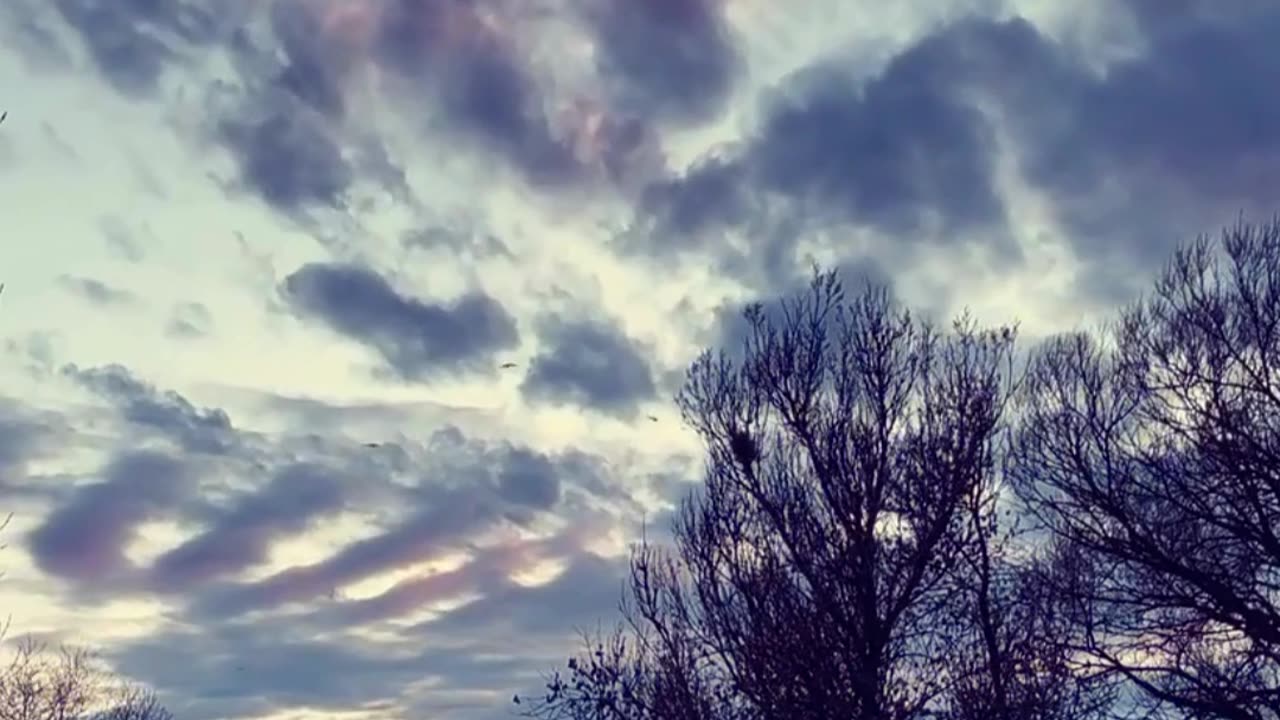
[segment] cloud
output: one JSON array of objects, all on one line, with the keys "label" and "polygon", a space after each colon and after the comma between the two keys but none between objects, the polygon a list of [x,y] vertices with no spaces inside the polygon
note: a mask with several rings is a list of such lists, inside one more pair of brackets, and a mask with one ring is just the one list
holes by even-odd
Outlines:
[{"label": "cloud", "polygon": [[583,3],[585,19],[594,32],[599,72],[611,97],[609,105],[618,113],[685,123],[710,121],[724,110],[742,63],[724,17],[722,0],[651,0],[643,3],[629,0],[596,0]]},{"label": "cloud", "polygon": [[56,423],[48,415],[44,417],[10,398],[0,398],[0,487],[7,490],[25,477],[28,463],[52,447],[51,441],[62,428],[61,417]]},{"label": "cloud", "polygon": [[[644,517],[651,537],[667,542],[675,502],[696,487],[702,462],[662,399],[676,375],[632,328],[651,327],[662,308],[633,307],[645,287],[676,306],[662,357],[689,357],[706,344],[738,351],[743,301],[788,296],[808,283],[810,259],[841,268],[853,295],[863,273],[933,313],[971,302],[980,310],[1075,322],[1075,302],[1127,296],[1176,242],[1244,211],[1269,213],[1280,178],[1280,106],[1266,82],[1280,73],[1280,11],[1272,0],[1121,0],[1062,15],[1035,3],[952,2],[916,17],[917,8],[834,27],[820,8],[798,13],[724,0],[342,0],[12,0],[0,3],[0,36],[27,85],[0,137],[23,151],[13,220],[33,237],[90,236],[70,266],[61,243],[35,243],[6,274],[61,290],[46,307],[33,294],[5,292],[0,309],[9,336],[0,387],[23,388],[16,400],[0,399],[0,510],[35,511],[23,533],[41,576],[12,601],[16,621],[105,596],[122,601],[81,613],[65,627],[104,648],[117,669],[157,686],[182,718],[247,717],[356,708],[381,716],[488,717],[571,647],[573,628],[614,616],[625,560],[596,554],[634,539]],[[365,351],[379,370],[343,366],[347,352],[315,357],[314,342],[253,315],[265,293],[329,346]],[[84,301],[114,304],[125,291],[155,308],[107,332],[83,326]],[[544,405],[640,422],[658,441],[636,450],[621,423],[538,424]],[[601,307],[625,308],[618,317],[561,315],[573,277],[601,277]],[[117,621],[136,601],[172,609],[154,622]],[[223,411],[148,381],[163,376],[173,388],[206,387]],[[456,293],[413,278],[484,278]],[[521,368],[496,372],[529,339]],[[210,176],[239,192],[208,193]],[[265,345],[280,363],[253,363]],[[1052,24],[1014,18],[1017,6]],[[956,14],[980,7],[1003,18]]]},{"label": "cloud", "polygon": [[155,92],[168,64],[182,59],[183,46],[202,46],[215,42],[220,36],[219,13],[200,3],[178,0],[157,3],[146,0],[54,0],[53,5],[66,23],[78,32],[93,62],[104,78],[117,90],[130,96],[142,96]]},{"label": "cloud", "polygon": [[128,291],[111,287],[99,280],[93,278],[73,276],[64,274],[59,279],[62,285],[70,291],[86,299],[95,304],[103,306],[120,305],[127,305],[136,301],[136,296]]},{"label": "cloud", "polygon": [[600,320],[565,320],[550,316],[543,321],[541,337],[544,347],[532,361],[528,372],[521,385],[521,391],[529,400],[578,405],[622,417],[632,417],[638,410],[639,404],[654,397],[656,388],[651,367],[637,345],[614,325]]},{"label": "cloud", "polygon": [[1226,222],[1239,211],[1266,214],[1280,154],[1280,105],[1264,83],[1280,66],[1280,55],[1263,39],[1280,28],[1280,12],[1273,3],[1249,2],[1224,13],[1203,2],[1136,2],[1110,8],[1114,18],[1132,9],[1141,35],[1141,46],[1102,71],[1075,46],[1060,42],[1020,17],[1001,20],[971,16],[943,26],[905,47],[868,79],[858,80],[844,61],[821,60],[793,75],[767,97],[758,129],[746,139],[706,154],[683,173],[653,182],[641,197],[630,246],[662,254],[706,247],[726,230],[739,230],[762,266],[789,260],[798,237],[841,224],[872,229],[901,244],[950,237],[956,242],[998,243],[1007,261],[1020,257],[1003,230],[1008,215],[996,186],[997,128],[1008,132],[1019,171],[1046,199],[1087,269],[1082,275],[1088,293],[1125,296],[1142,275],[1133,271],[1165,256],[1175,239],[1210,222]]},{"label": "cloud", "polygon": [[438,226],[423,227],[408,230],[401,238],[401,245],[407,249],[414,250],[446,252],[454,256],[460,253],[465,253],[477,258],[500,257],[515,259],[510,249],[495,234],[459,228],[449,228]]},{"label": "cloud", "polygon": [[519,339],[516,322],[499,302],[478,290],[444,303],[427,302],[401,295],[378,272],[352,264],[306,264],[285,279],[280,290],[297,316],[319,320],[333,330],[377,350],[392,371],[404,380],[422,380],[441,375],[467,372],[486,374],[493,372],[493,354],[516,346]]},{"label": "cloud", "polygon": [[271,28],[285,59],[282,67],[275,71],[272,84],[291,94],[301,102],[328,117],[341,118],[346,115],[345,81],[358,59],[347,44],[335,42],[324,26],[324,18],[316,9],[299,0],[278,0],[269,7],[269,19]]},{"label": "cloud", "polygon": [[101,582],[121,579],[132,567],[123,552],[140,524],[175,506],[190,488],[190,471],[181,462],[167,455],[149,451],[131,451],[116,456],[102,471],[102,481],[77,488],[69,502],[50,513],[39,526],[28,535],[28,547],[38,567],[48,574],[85,582]]},{"label": "cloud", "polygon": [[549,509],[557,503],[560,498],[560,481],[556,467],[546,456],[524,448],[513,448],[508,450],[498,477],[498,484],[500,495],[510,502],[539,509]]},{"label": "cloud", "polygon": [[[566,483],[590,493],[601,480],[599,467],[580,451],[549,456],[531,449],[506,443],[488,444],[471,439],[452,427],[434,433],[415,469],[417,484],[401,489],[400,504],[408,513],[382,532],[353,541],[319,562],[292,567],[253,582],[228,583],[211,589],[195,601],[191,611],[200,618],[223,618],[328,596],[330,592],[372,576],[470,548],[489,533],[505,527],[530,525],[536,516],[554,510]],[[400,606],[403,600],[387,602]]]},{"label": "cloud", "polygon": [[212,525],[198,535],[159,556],[149,570],[149,586],[162,591],[188,590],[198,583],[239,571],[264,561],[273,542],[282,537],[303,532],[316,520],[341,509],[345,499],[345,479],[330,469],[313,463],[291,463],[279,469],[266,488],[241,496],[234,505],[217,516]]},{"label": "cloud", "polygon": [[62,367],[62,374],[89,390],[110,401],[118,407],[124,419],[139,427],[150,428],[171,439],[188,452],[219,454],[229,452],[237,441],[236,432],[224,410],[218,409],[199,409],[178,393],[171,390],[163,392],[136,377],[126,368],[117,364],[84,369],[72,364]]},{"label": "cloud", "polygon": [[[199,631],[182,628],[160,632],[113,650],[108,656],[116,667],[132,675],[153,678],[153,683],[175,699],[170,708],[184,717],[220,717],[230,713],[238,717],[255,717],[303,707],[313,712],[359,708],[394,715],[407,689],[424,683],[432,687],[431,695],[434,699],[460,688],[483,688],[489,691],[489,707],[498,707],[510,695],[492,690],[522,668],[519,659],[494,655],[485,658],[456,640],[447,648],[418,643],[414,646],[372,642],[357,638],[318,638],[284,621],[265,626],[258,623],[227,624]],[[439,711],[426,714],[431,717],[445,716]]]},{"label": "cloud", "polygon": [[[760,304],[765,319],[778,325],[784,323],[783,302],[789,302],[800,296],[808,297],[813,278],[812,271],[790,277],[785,284],[741,301],[723,303],[713,313],[711,325],[705,336],[705,345],[724,352],[737,363],[743,359],[744,344],[753,334],[751,322],[743,314],[749,305]],[[879,261],[869,256],[851,257],[825,270],[834,271],[841,282],[846,300],[852,301],[869,289],[887,289],[892,295],[894,286],[892,277]],[[912,312],[935,310],[946,305],[947,297],[936,298],[935,307],[912,308]]]},{"label": "cloud", "polygon": [[47,17],[43,17],[36,9],[35,0],[13,0],[0,6],[0,36],[4,37],[6,44],[22,56],[31,68],[42,70],[56,69],[64,70],[71,66],[71,56]]},{"label": "cloud", "polygon": [[485,12],[473,4],[428,0],[391,0],[382,6],[375,38],[374,59],[407,80],[410,88],[426,94],[452,129],[483,144],[498,156],[507,158],[533,182],[558,184],[574,177],[580,169],[568,144],[556,136],[539,86],[515,46],[504,17]]},{"label": "cloud", "polygon": [[358,642],[300,636],[286,624],[276,622],[269,631],[260,624],[223,625],[197,631],[184,628],[163,631],[114,649],[109,655],[121,671],[150,678],[152,684],[174,696],[171,710],[195,717],[218,717],[236,707],[237,716],[256,717],[286,708],[342,709],[394,696],[407,685],[421,678],[411,662],[392,654],[380,654]]},{"label": "cloud", "polygon": [[480,599],[454,612],[421,624],[417,630],[424,636],[444,630],[526,638],[563,635],[565,617],[580,618],[581,627],[597,620],[611,621],[624,592],[625,562],[617,557],[608,558],[584,551],[570,558],[566,568],[549,583],[529,587],[507,580]]},{"label": "cloud", "polygon": [[982,38],[999,42],[991,45],[992,62],[1013,70],[1000,73],[1028,179],[1050,195],[1081,257],[1091,264],[1085,277],[1095,291],[1126,297],[1143,275],[1132,270],[1160,262],[1178,239],[1231,219],[1239,212],[1270,213],[1275,198],[1266,191],[1280,180],[1280,103],[1267,81],[1280,70],[1280,55],[1266,39],[1280,30],[1280,8],[1271,3],[1241,3],[1230,13],[1210,12],[1206,3],[1184,2],[1162,7],[1162,17],[1151,17],[1150,3],[1136,3],[1145,46],[1142,52],[1112,64],[1102,75],[1063,61],[1064,51],[1023,22],[986,28]]},{"label": "cloud", "polygon": [[258,117],[250,119],[236,117],[222,120],[219,127],[220,137],[236,158],[243,182],[271,206],[282,211],[293,212],[315,206],[345,208],[345,196],[356,175],[332,133],[315,114],[287,99],[258,104]]},{"label": "cloud", "polygon": [[475,533],[488,528],[499,518],[499,507],[487,496],[456,488],[433,493],[435,501],[385,533],[353,542],[321,562],[293,567],[252,583],[238,584],[212,590],[201,598],[193,609],[201,616],[226,617],[320,597],[335,589],[378,573],[427,559],[459,546]]},{"label": "cloud", "polygon": [[175,305],[172,309],[169,321],[166,325],[166,334],[175,338],[195,338],[207,336],[211,330],[213,321],[212,316],[208,309],[204,304],[197,302],[182,302]]},{"label": "cloud", "polygon": [[[744,139],[709,151],[684,172],[654,181],[642,193],[633,225],[626,235],[630,249],[665,255],[691,250],[714,250],[746,277],[760,268],[775,284],[792,279],[798,240],[839,227],[869,229],[903,245],[969,241],[980,235],[1005,244],[1006,209],[996,187],[996,129],[970,95],[952,81],[954,58],[939,46],[946,28],[900,51],[878,72],[863,78],[848,58],[822,59],[789,76],[763,96],[759,126]],[[741,254],[726,245],[714,246],[729,231],[742,236]],[[1016,247],[1004,248],[1016,258]]]},{"label": "cloud", "polygon": [[136,263],[144,260],[145,254],[138,239],[127,223],[117,216],[104,216],[99,219],[99,225],[105,243],[112,254],[126,261]]}]

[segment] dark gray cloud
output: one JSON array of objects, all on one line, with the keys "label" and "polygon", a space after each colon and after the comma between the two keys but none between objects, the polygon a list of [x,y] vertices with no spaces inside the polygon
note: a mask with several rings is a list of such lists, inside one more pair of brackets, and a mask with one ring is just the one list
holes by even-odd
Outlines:
[{"label": "dark gray cloud", "polygon": [[1150,1],[1135,4],[1146,44],[1142,53],[1114,64],[1102,75],[1063,63],[1063,51],[1023,22],[989,27],[979,34],[1003,69],[1001,89],[1009,94],[1010,115],[1018,132],[1026,176],[1049,194],[1089,270],[1083,277],[1093,291],[1126,298],[1147,275],[1134,270],[1159,264],[1176,243],[1231,220],[1238,212],[1269,214],[1275,210],[1273,189],[1280,181],[1280,100],[1271,89],[1271,79],[1280,73],[1280,53],[1269,39],[1280,31],[1280,5],[1248,2],[1224,6],[1188,1],[1160,5],[1161,13],[1152,14]]},{"label": "dark gray cloud", "polygon": [[433,101],[450,128],[480,142],[500,156],[505,157],[534,182],[557,184],[573,178],[580,169],[569,145],[554,134],[540,87],[509,38],[486,21],[478,5],[442,0],[390,0],[383,5],[376,41],[375,59],[398,72]]},{"label": "dark gray cloud", "polygon": [[283,537],[305,531],[318,519],[344,507],[344,478],[331,469],[311,463],[292,463],[278,469],[270,483],[260,490],[242,496],[229,508],[219,514],[211,525],[201,533],[158,557],[149,571],[149,586],[168,592],[191,589],[198,583],[237,572],[264,561],[273,542]]},{"label": "dark gray cloud", "polygon": [[203,3],[184,0],[54,0],[53,5],[67,24],[79,34],[91,59],[104,78],[118,91],[135,96],[149,94],[155,90],[168,64],[181,59],[186,48],[192,46],[207,46],[219,40],[226,31],[219,20],[234,16],[233,2],[223,3],[218,11]]},{"label": "dark gray cloud", "polygon": [[528,372],[521,385],[521,391],[529,400],[576,404],[621,417],[632,417],[637,412],[639,404],[652,398],[656,392],[652,369],[638,346],[615,325],[599,320],[581,319],[567,320],[549,316],[542,323],[541,341],[544,346],[532,361]]},{"label": "dark gray cloud", "polygon": [[172,457],[149,451],[136,451],[119,454],[102,470],[102,481],[77,488],[68,503],[53,510],[27,538],[29,551],[38,567],[47,574],[85,582],[104,582],[123,579],[123,574],[133,569],[123,553],[140,524],[177,505],[191,489],[190,473],[187,467]]},{"label": "dark gray cloud", "polygon": [[333,40],[323,26],[321,14],[301,0],[276,0],[269,8],[270,25],[284,57],[283,65],[275,72],[273,83],[310,107],[330,117],[341,118],[346,112],[343,82],[358,58],[347,45]]},{"label": "dark gray cloud", "polygon": [[286,278],[280,291],[297,316],[319,320],[333,330],[365,344],[377,351],[395,373],[405,380],[423,380],[436,375],[463,372],[493,372],[493,354],[516,346],[519,338],[516,322],[499,302],[477,290],[445,303],[428,302],[402,295],[379,274],[365,267],[341,264],[307,264]]},{"label": "dark gray cloud", "polygon": [[[314,711],[371,708],[394,714],[395,703],[410,686],[426,681],[439,688],[432,691],[433,697],[455,689],[489,689],[487,706],[502,715],[509,692],[500,697],[494,687],[504,687],[503,680],[524,669],[522,660],[490,653],[487,658],[464,641],[452,639],[446,648],[435,642],[411,646],[345,638],[318,638],[289,623],[276,620],[251,623],[229,624],[198,630],[184,628],[161,632],[107,652],[114,666],[131,676],[145,678],[169,699],[168,706],[182,717],[203,720],[222,717],[255,717],[305,707]],[[479,709],[473,696],[466,709]],[[427,717],[448,716],[440,711]]]},{"label": "dark gray cloud", "polygon": [[[741,360],[745,342],[753,335],[751,324],[744,314],[749,305],[759,303],[765,318],[775,323],[783,322],[783,302],[789,302],[798,297],[807,297],[813,280],[812,267],[806,272],[793,275],[780,285],[745,301],[723,303],[713,314],[711,326],[705,336],[706,344],[736,360]],[[869,289],[887,289],[892,292],[894,284],[890,275],[875,258],[867,256],[851,256],[828,270],[834,271],[842,284],[846,300],[852,301]],[[945,297],[936,300],[940,307],[945,305]]]},{"label": "dark gray cloud", "polygon": [[636,115],[680,122],[704,122],[712,119],[724,109],[740,69],[740,60],[722,12],[724,3],[720,0],[650,0],[643,2],[628,0],[595,0],[584,3],[585,18],[595,34],[601,75],[612,96],[610,104],[613,110],[623,115]]},{"label": "dark gray cloud", "polygon": [[932,36],[894,56],[879,74],[861,81],[844,62],[824,61],[794,74],[769,95],[759,131],[735,148],[723,149],[695,164],[687,173],[652,184],[642,197],[638,221],[646,240],[660,248],[678,249],[682,243],[703,241],[725,227],[753,226],[750,233],[758,243],[769,239],[754,226],[778,213],[801,220],[799,230],[848,223],[874,228],[907,242],[916,237],[929,237],[935,225],[949,234],[1002,226],[1005,212],[994,186],[994,132],[987,120],[950,78],[949,58],[941,58]]},{"label": "dark gray cloud", "polygon": [[187,452],[220,454],[228,452],[236,443],[236,433],[225,411],[218,408],[208,409],[197,408],[183,396],[172,390],[162,392],[153,386],[137,378],[126,368],[117,364],[83,369],[72,364],[62,367],[62,373],[87,389],[107,399],[117,406],[125,420],[139,427],[150,428],[171,439]]},{"label": "dark gray cloud", "polygon": [[347,192],[357,176],[332,132],[318,115],[298,105],[296,100],[282,98],[274,102],[264,100],[251,110],[259,117],[228,117],[219,124],[219,137],[231,151],[239,166],[242,181],[272,207],[285,212],[295,212],[312,207],[345,208]]},{"label": "dark gray cloud", "polygon": [[510,502],[539,509],[550,509],[560,500],[560,479],[557,468],[549,458],[541,454],[525,448],[511,448],[507,452],[498,476],[498,489],[503,498]]},{"label": "dark gray cloud", "polygon": [[[132,97],[154,93],[167,69],[217,48],[228,52],[241,75],[243,100],[231,108],[210,108],[215,138],[230,150],[239,167],[242,182],[275,209],[293,214],[316,207],[345,208],[346,194],[363,169],[375,170],[373,179],[384,184],[398,181],[403,192],[403,173],[383,155],[383,163],[355,168],[330,120],[344,117],[344,81],[358,59],[352,48],[334,40],[322,26],[318,8],[299,0],[275,0],[265,3],[237,0],[220,3],[217,10],[190,0],[56,0],[61,17],[82,37],[96,65],[116,90]],[[267,47],[246,30],[247,22],[257,13],[265,13],[274,43]]]},{"label": "dark gray cloud", "polygon": [[639,202],[639,212],[648,218],[651,235],[644,240],[659,248],[678,248],[692,236],[724,226],[736,226],[746,223],[757,209],[747,182],[744,163],[739,159],[727,154],[709,156],[700,160],[684,174],[655,181],[644,189]]},{"label": "dark gray cloud", "polygon": [[97,305],[105,306],[130,304],[136,301],[137,297],[130,291],[114,288],[97,279],[86,277],[63,275],[60,279],[61,284],[70,291]]},{"label": "dark gray cloud", "polygon": [[0,396],[0,489],[5,489],[25,478],[27,463],[47,449],[58,428],[46,417],[42,417],[16,400]]},{"label": "dark gray cloud", "polygon": [[1280,69],[1280,55],[1266,39],[1280,29],[1280,6],[1262,1],[1224,5],[1192,0],[1167,3],[1135,0],[1109,8],[1116,16],[1132,12],[1141,36],[1141,48],[1100,72],[1077,46],[1059,42],[1023,19],[965,18],[942,27],[904,48],[871,78],[858,83],[848,68],[826,60],[798,73],[769,99],[759,131],[739,145],[705,157],[684,174],[652,184],[644,194],[630,239],[660,253],[702,246],[728,229],[740,229],[762,265],[789,264],[796,238],[843,222],[873,228],[902,243],[929,236],[931,227],[960,242],[1000,242],[1006,262],[1019,259],[1004,230],[1006,212],[994,186],[994,120],[1009,129],[1024,177],[1043,192],[1086,265],[1082,292],[1123,298],[1176,242],[1229,220],[1239,212],[1270,214],[1269,190],[1280,181],[1280,103],[1267,84]]},{"label": "dark gray cloud", "polygon": [[[264,5],[273,42],[257,42],[242,32],[230,45],[246,90],[243,110],[232,111],[231,118],[269,106],[272,114],[260,124],[260,139],[277,149],[277,160],[296,166],[301,175],[294,175],[287,168],[272,174],[247,163],[243,165],[246,180],[277,208],[293,211],[309,205],[345,206],[345,192],[358,180],[368,180],[382,187],[401,203],[416,204],[405,173],[377,134],[356,132],[348,121],[347,97],[352,77],[367,59],[358,48],[328,26],[328,19],[337,9],[300,0],[275,0]],[[319,170],[321,174],[308,183],[302,182]]]}]

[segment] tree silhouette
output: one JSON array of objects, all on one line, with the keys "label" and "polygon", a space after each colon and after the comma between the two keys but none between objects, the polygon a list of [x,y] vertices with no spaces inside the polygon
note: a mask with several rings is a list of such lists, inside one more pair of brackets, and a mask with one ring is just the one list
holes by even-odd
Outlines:
[{"label": "tree silhouette", "polygon": [[54,652],[44,645],[31,639],[25,639],[17,645],[16,652],[8,667],[0,671],[0,720],[62,720],[83,719],[104,720],[172,720],[172,715],[160,703],[152,692],[132,684],[115,681],[96,664],[92,655],[84,649],[64,647]]},{"label": "tree silhouette", "polygon": [[1220,244],[1203,237],[1178,251],[1149,296],[1123,311],[1118,322],[1099,338],[1079,333],[1056,338],[1034,355],[1018,406],[1020,428],[1010,458],[1010,474],[1032,517],[1057,540],[1060,570],[1047,576],[1077,629],[1074,650],[1099,670],[1124,679],[1140,690],[1147,708],[1175,711],[1173,717],[1272,720],[1280,717],[1280,223],[1260,225],[1241,222],[1223,231]]},{"label": "tree silhouette", "polygon": [[782,302],[777,320],[757,304],[745,312],[751,328],[740,363],[708,351],[693,364],[677,400],[685,419],[703,438],[708,454],[706,481],[680,508],[671,550],[643,542],[633,553],[622,627],[588,639],[587,651],[549,679],[546,695],[521,702],[522,713],[530,717],[614,720],[754,719],[1077,718],[1105,704],[1105,695],[1091,692],[1065,666],[1055,599],[1046,597],[1035,561],[1014,567],[1006,550],[1013,532],[997,521],[1002,413],[1012,388],[1013,327],[984,330],[964,316],[946,334],[896,308],[885,290],[871,290],[848,302],[834,272],[816,276],[809,292]]}]

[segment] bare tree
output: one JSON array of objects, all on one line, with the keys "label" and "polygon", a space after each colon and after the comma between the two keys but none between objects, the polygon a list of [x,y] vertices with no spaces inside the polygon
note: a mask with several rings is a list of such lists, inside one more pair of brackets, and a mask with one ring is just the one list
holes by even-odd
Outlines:
[{"label": "bare tree", "polygon": [[1068,598],[1058,593],[1053,580],[1062,574],[1063,556],[1053,544],[1037,548],[1025,537],[1012,507],[996,512],[1001,497],[994,487],[992,492],[971,497],[969,511],[980,540],[968,548],[954,585],[962,615],[955,621],[962,630],[951,658],[956,678],[948,690],[945,717],[949,720],[1084,720],[1106,717],[1116,698],[1116,683],[1075,659],[1071,639],[1077,634]]},{"label": "bare tree", "polygon": [[173,720],[173,715],[161,703],[153,691],[133,684],[119,684],[114,693],[106,698],[109,707],[95,716],[96,720]]},{"label": "bare tree", "polygon": [[100,718],[104,720],[171,720],[172,716],[159,703],[153,692],[115,679],[99,667],[91,653],[81,648],[62,647],[56,651],[28,637],[17,644],[14,657],[7,668],[0,672],[0,720],[82,720],[86,718]]},{"label": "bare tree", "polygon": [[1020,427],[1009,469],[1031,514],[1057,538],[1068,561],[1053,578],[1057,594],[1067,600],[1080,633],[1075,650],[1099,669],[1124,678],[1141,690],[1149,706],[1190,718],[1276,720],[1280,713],[1280,222],[1258,225],[1241,222],[1223,231],[1220,244],[1203,237],[1178,251],[1149,296],[1124,311],[1116,324],[1099,339],[1078,333],[1054,339],[1034,356],[1020,404]]},{"label": "bare tree", "polygon": [[615,634],[598,636],[565,673],[552,676],[545,696],[522,701],[527,716],[612,720],[856,718],[860,720],[991,717],[1085,718],[1085,705],[1054,660],[1060,648],[1049,641],[1058,621],[1041,613],[1055,604],[1037,596],[1004,556],[1007,539],[996,520],[1002,410],[1011,390],[1012,327],[983,330],[965,316],[946,334],[896,308],[885,291],[874,289],[847,303],[840,282],[830,273],[817,276],[809,293],[783,303],[777,320],[757,305],[746,311],[752,329],[741,362],[708,351],[694,363],[676,402],[708,446],[707,482],[681,506],[672,551],[644,543],[633,554],[625,623]]}]

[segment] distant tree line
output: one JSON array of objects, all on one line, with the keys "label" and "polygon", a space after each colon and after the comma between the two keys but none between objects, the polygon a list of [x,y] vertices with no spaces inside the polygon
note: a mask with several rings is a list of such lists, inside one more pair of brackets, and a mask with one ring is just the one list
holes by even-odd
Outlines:
[{"label": "distant tree line", "polygon": [[615,631],[588,637],[584,651],[549,677],[544,695],[516,699],[523,715],[551,720],[1088,720],[1111,717],[1280,720],[1280,222],[1228,227],[1217,242],[1203,237],[1178,249],[1150,292],[1100,331],[1062,334],[1016,356],[1014,327],[984,328],[965,315],[945,332],[897,307],[883,288],[848,298],[834,273],[818,275],[808,292],[782,302],[776,314],[754,305],[745,312],[752,328],[739,360],[707,351],[692,366],[676,402],[707,445],[706,481],[680,506],[671,547],[642,542],[633,551],[622,622]]}]

